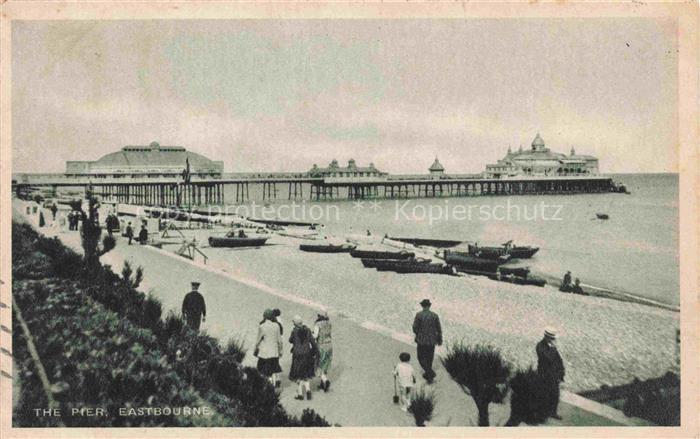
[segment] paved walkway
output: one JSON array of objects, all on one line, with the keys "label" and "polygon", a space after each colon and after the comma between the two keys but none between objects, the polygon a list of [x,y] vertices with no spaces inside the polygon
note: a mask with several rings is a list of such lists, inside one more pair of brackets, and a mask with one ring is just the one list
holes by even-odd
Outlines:
[{"label": "paved walkway", "polygon": [[[312,325],[316,315],[317,305],[279,297],[280,292],[225,272],[150,246],[128,245],[125,239],[119,239],[115,249],[102,257],[102,263],[112,265],[114,272],[120,272],[124,261],[128,260],[134,268],[141,265],[144,269],[144,280],[140,289],[157,297],[163,304],[164,314],[171,310],[179,313],[182,300],[193,280],[198,280],[207,305],[207,319],[201,329],[220,339],[223,344],[230,338],[243,338],[249,349],[254,343],[258,324],[265,308],[280,308],[284,324],[284,355],[280,362],[284,371],[289,371],[291,361],[290,346],[286,341],[291,330],[291,318],[299,314],[307,325]],[[370,329],[370,325],[364,325],[330,311],[333,328],[334,356],[332,369],[329,376],[332,383],[330,392],[315,390],[311,401],[298,401],[294,399],[295,385],[284,376],[280,401],[290,413],[299,414],[307,407],[311,407],[331,422],[346,426],[414,426],[412,417],[403,412],[392,402],[393,390],[392,371],[400,352],[410,352],[419,384],[423,384],[415,353],[415,346]],[[431,386],[437,398],[435,413],[431,426],[472,426],[477,424],[477,410],[472,400],[449,377],[436,356],[435,367],[437,374],[436,382]],[[564,421],[550,420],[547,425],[619,425],[609,419],[597,416],[563,402],[559,409]],[[491,404],[491,425],[503,425],[508,417],[509,409],[508,404]],[[68,245],[79,250],[79,236],[76,231],[57,234]],[[255,359],[249,354],[243,362],[254,366]],[[50,235],[57,231],[45,228],[44,232]]]}]

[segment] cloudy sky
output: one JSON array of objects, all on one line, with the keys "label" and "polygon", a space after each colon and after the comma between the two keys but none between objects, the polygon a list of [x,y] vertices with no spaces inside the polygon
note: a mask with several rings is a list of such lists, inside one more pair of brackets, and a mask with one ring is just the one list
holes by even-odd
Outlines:
[{"label": "cloudy sky", "polygon": [[378,168],[395,173],[425,172],[437,154],[449,173],[478,172],[504,154],[509,145],[528,147],[538,130],[550,148],[567,153],[573,144],[579,153],[598,155],[602,172],[675,172],[677,168],[677,51],[675,24],[672,20],[641,19],[458,19],[450,20],[369,20],[75,21],[13,23],[12,96],[13,172],[63,172],[66,160],[94,160],[125,145],[144,144],[179,145],[224,162],[226,171],[300,171],[336,158],[342,162],[354,157],[361,166],[373,161]]}]

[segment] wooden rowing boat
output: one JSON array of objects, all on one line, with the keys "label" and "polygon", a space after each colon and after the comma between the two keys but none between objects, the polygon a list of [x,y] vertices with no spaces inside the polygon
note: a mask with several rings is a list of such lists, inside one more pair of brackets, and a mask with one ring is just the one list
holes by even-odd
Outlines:
[{"label": "wooden rowing boat", "polygon": [[389,260],[397,260],[415,258],[415,253],[411,252],[401,251],[397,252],[387,251],[365,250],[359,250],[355,249],[350,252],[350,255],[354,258],[374,259]]},{"label": "wooden rowing boat", "polygon": [[267,237],[216,237],[210,236],[208,240],[210,247],[256,247],[264,245],[269,238]]},{"label": "wooden rowing boat", "polygon": [[348,253],[355,249],[354,245],[343,244],[339,245],[325,244],[301,244],[298,248],[302,251],[308,252],[325,253]]}]

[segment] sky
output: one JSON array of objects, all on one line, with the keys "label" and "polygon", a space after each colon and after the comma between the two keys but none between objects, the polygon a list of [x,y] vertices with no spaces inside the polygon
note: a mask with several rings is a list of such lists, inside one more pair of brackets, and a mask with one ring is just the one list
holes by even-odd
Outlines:
[{"label": "sky", "polygon": [[12,22],[12,122],[13,172],[64,172],[66,160],[95,160],[126,145],[179,145],[215,160],[223,160],[226,172],[305,171],[315,163],[324,166],[334,158],[343,163],[353,157],[361,167],[373,162],[378,169],[393,173],[425,173],[437,155],[448,173],[476,173],[505,154],[509,146],[528,148],[538,131],[553,151],[596,155],[602,172],[677,172],[678,114],[676,22],[671,19],[627,18],[561,19],[509,19],[379,20],[169,20]]}]

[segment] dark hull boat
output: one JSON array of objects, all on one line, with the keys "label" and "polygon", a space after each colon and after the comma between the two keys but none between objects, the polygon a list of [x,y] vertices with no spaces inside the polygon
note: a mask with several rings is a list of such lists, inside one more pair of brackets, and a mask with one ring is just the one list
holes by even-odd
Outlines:
[{"label": "dark hull boat", "polygon": [[399,252],[383,251],[365,250],[351,250],[350,255],[354,258],[374,259],[391,260],[396,260],[409,259],[414,257],[416,253],[403,251]]},{"label": "dark hull boat", "polygon": [[530,258],[539,251],[539,247],[521,246],[515,246],[510,249],[509,253],[512,258],[525,259]]},{"label": "dark hull boat", "polygon": [[609,219],[609,215],[604,213],[596,213],[596,217],[599,219],[603,220],[607,220]]},{"label": "dark hull boat", "polygon": [[527,277],[511,276],[513,275],[505,276],[503,274],[499,280],[496,275],[490,275],[489,278],[493,280],[497,280],[502,282],[506,282],[521,285],[533,285],[537,286],[542,287],[546,284],[546,280],[541,278],[535,277]]},{"label": "dark hull boat", "polygon": [[355,247],[355,246],[343,244],[341,245],[319,244],[301,244],[298,248],[302,251],[308,252],[325,253],[348,253],[352,251]]},{"label": "dark hull boat", "polygon": [[266,237],[262,238],[257,238],[247,237],[243,238],[239,237],[209,237],[208,242],[211,247],[255,247],[264,245],[269,238]]},{"label": "dark hull boat", "polygon": [[454,247],[460,244],[463,241],[449,240],[437,239],[415,238],[387,237],[389,239],[406,243],[414,245],[423,246],[430,246],[440,248],[445,248]]},{"label": "dark hull boat", "polygon": [[399,273],[422,273],[445,274],[455,274],[455,270],[451,266],[440,263],[432,263],[428,260],[415,259],[407,260],[364,259],[362,260],[363,265],[368,268],[375,268],[379,271],[391,271]]},{"label": "dark hull boat", "polygon": [[490,272],[496,273],[497,267],[507,261],[502,259],[491,259],[478,257],[462,252],[458,252],[446,250],[444,259],[447,264],[454,265],[458,267],[467,268],[479,271]]}]

